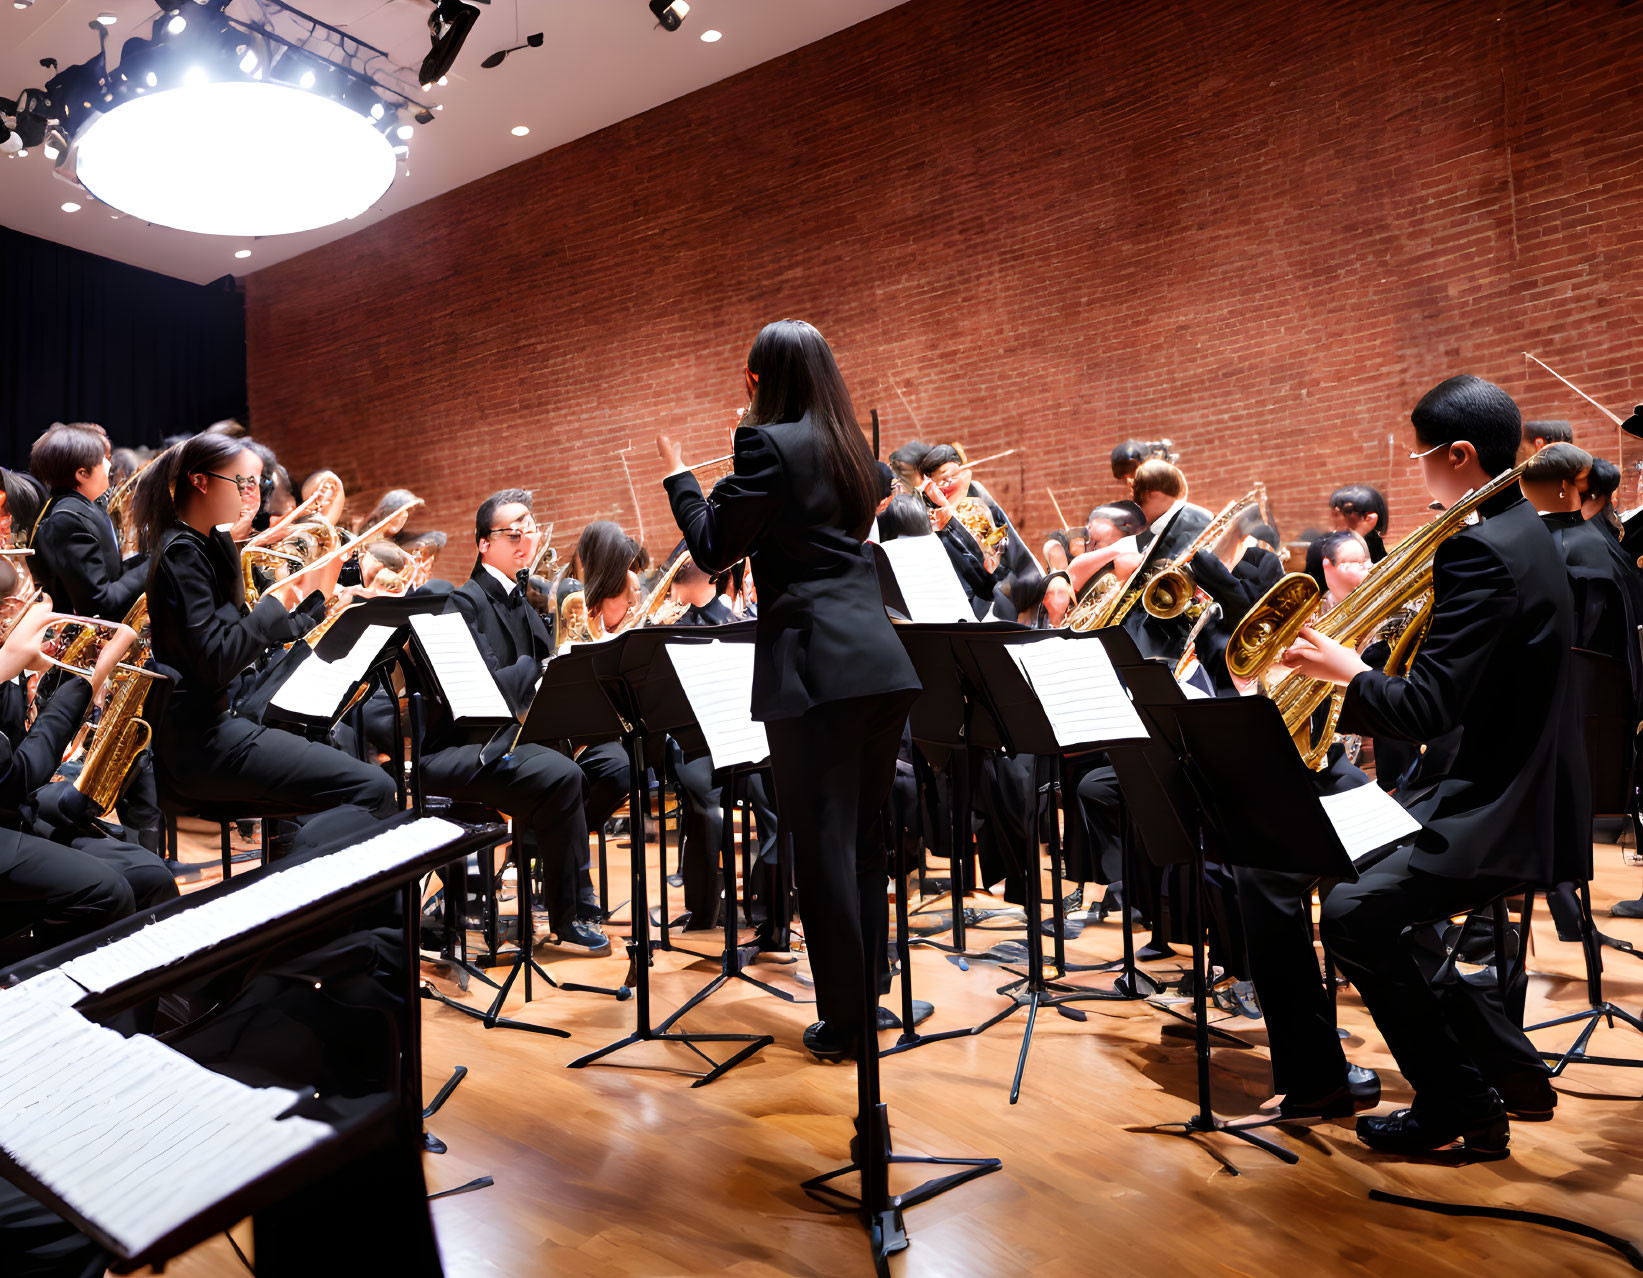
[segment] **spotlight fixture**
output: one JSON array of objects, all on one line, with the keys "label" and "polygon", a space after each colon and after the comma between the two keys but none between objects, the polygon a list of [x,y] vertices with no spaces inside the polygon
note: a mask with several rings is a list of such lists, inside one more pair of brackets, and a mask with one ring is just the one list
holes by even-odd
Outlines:
[{"label": "spotlight fixture", "polygon": [[116,24],[118,20],[117,16],[109,12],[105,11],[98,14],[95,21],[104,26],[111,26]]},{"label": "spotlight fixture", "polygon": [[669,32],[677,31],[688,14],[690,7],[686,0],[649,0],[649,7],[660,25]]},{"label": "spotlight fixture", "polygon": [[61,206],[61,210],[66,213],[73,213],[79,211],[82,206],[78,203],[70,201],[71,202],[64,202]]},{"label": "spotlight fixture", "polygon": [[[436,0],[435,8],[427,20],[431,43],[430,51],[419,68],[419,81],[426,86],[441,80],[451,68],[479,14],[479,9],[463,0]],[[487,5],[490,0],[479,0]]]},{"label": "spotlight fixture", "polygon": [[716,43],[722,39],[722,32],[715,29],[710,29],[703,32],[700,37],[701,41],[705,43]]},{"label": "spotlight fixture", "polygon": [[247,249],[241,249],[236,251],[234,255],[236,259],[248,259],[251,255],[251,250]]},{"label": "spotlight fixture", "polygon": [[14,9],[19,10],[25,10],[32,7],[34,0],[13,0]]},{"label": "spotlight fixture", "polygon": [[484,59],[480,66],[485,69],[492,69],[501,64],[510,53],[529,47],[534,48],[541,47],[544,41],[544,33],[536,33],[527,37],[523,44],[495,52]]},{"label": "spotlight fixture", "polygon": [[510,131],[513,136],[518,137],[523,137],[528,135],[530,131],[529,127],[524,125],[518,125],[513,127]]}]

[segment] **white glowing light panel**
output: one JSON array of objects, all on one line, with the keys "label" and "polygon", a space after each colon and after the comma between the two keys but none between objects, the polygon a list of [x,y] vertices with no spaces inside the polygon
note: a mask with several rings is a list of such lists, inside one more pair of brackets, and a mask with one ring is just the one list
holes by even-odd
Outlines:
[{"label": "white glowing light panel", "polygon": [[202,234],[252,236],[287,234],[329,225],[362,214],[387,190],[394,177],[395,159],[390,142],[367,118],[333,100],[288,86],[258,80],[189,85],[126,101],[92,123],[78,139],[77,177],[99,200],[142,220]]}]

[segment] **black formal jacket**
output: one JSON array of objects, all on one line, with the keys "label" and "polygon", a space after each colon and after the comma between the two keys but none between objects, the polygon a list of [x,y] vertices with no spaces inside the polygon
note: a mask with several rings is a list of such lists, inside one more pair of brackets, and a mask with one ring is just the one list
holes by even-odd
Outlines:
[{"label": "black formal jacket", "polygon": [[1560,756],[1569,749],[1574,719],[1564,707],[1574,626],[1569,582],[1552,536],[1515,485],[1481,507],[1481,521],[1454,534],[1436,550],[1433,569],[1434,608],[1430,630],[1406,679],[1373,670],[1359,674],[1347,688],[1338,730],[1426,743],[1460,727],[1454,756],[1442,776],[1426,775],[1401,798],[1426,827],[1415,839],[1414,869],[1458,880],[1486,874],[1538,884],[1552,880],[1554,834],[1568,779],[1559,775]]},{"label": "black formal jacket", "polygon": [[1575,626],[1574,645],[1624,661],[1630,673],[1634,706],[1643,692],[1643,658],[1640,653],[1636,627],[1643,622],[1643,574],[1622,550],[1618,537],[1600,520],[1585,520],[1579,511],[1546,514],[1541,517],[1555,537],[1563,556],[1573,593]]},{"label": "black formal jacket", "polygon": [[693,627],[721,625],[733,622],[735,617],[729,606],[718,596],[701,605],[691,605],[673,624],[679,626],[689,626]]},{"label": "black formal jacket", "polygon": [[30,543],[35,552],[30,568],[38,584],[45,588],[58,611],[121,621],[145,589],[148,572],[146,556],[135,556],[129,564],[123,563],[114,531],[106,511],[73,489],[56,489]]},{"label": "black formal jacket", "polygon": [[264,594],[253,608],[247,609],[238,551],[225,530],[215,529],[206,536],[180,523],[165,532],[152,556],[147,585],[152,651],[157,661],[177,674],[166,701],[165,722],[172,731],[208,726],[230,708],[234,697],[248,688],[253,665],[275,646],[291,643],[305,635],[325,614],[325,598],[316,590],[290,612],[272,594]]},{"label": "black formal jacket", "polygon": [[[469,579],[448,596],[445,611],[461,614],[475,637],[480,653],[491,671],[511,711],[521,715],[531,704],[544,662],[553,652],[552,636],[543,618],[514,588],[506,587],[477,558]],[[447,707],[437,706],[431,714],[423,748],[430,751],[466,744],[484,744],[495,732],[488,728],[460,729],[450,722]]]},{"label": "black formal jacket", "polygon": [[1219,695],[1237,695],[1237,689],[1226,666],[1225,651],[1233,630],[1250,609],[1283,574],[1282,564],[1277,555],[1260,546],[1251,546],[1229,571],[1209,549],[1196,552],[1191,562],[1194,580],[1220,610],[1219,615],[1205,624],[1194,641],[1195,653]]},{"label": "black formal jacket", "polygon": [[91,684],[83,678],[73,677],[65,680],[46,702],[26,732],[15,732],[15,726],[8,724],[5,732],[0,734],[0,824],[20,829],[22,808],[36,790],[50,781],[58,769],[68,745],[84,719],[91,700]]},{"label": "black formal jacket", "polygon": [[[1178,661],[1184,651],[1193,623],[1183,616],[1167,619],[1152,618],[1137,602],[1128,612],[1121,623],[1133,638],[1143,656],[1173,662]],[[1158,536],[1162,543],[1151,561],[1143,570],[1149,573],[1181,556],[1191,544],[1208,526],[1214,516],[1200,507],[1185,503]],[[1137,535],[1137,548],[1143,552],[1150,550],[1155,537],[1150,527]]]},{"label": "black formal jacket", "polygon": [[752,696],[752,717],[763,721],[795,718],[816,705],[919,688],[918,678],[885,612],[874,562],[862,544],[867,528],[846,529],[839,495],[824,469],[819,437],[807,417],[796,422],[738,427],[734,439],[734,468],[705,499],[693,474],[684,471],[665,479],[672,510],[695,562],[712,574],[751,554],[759,594]]}]

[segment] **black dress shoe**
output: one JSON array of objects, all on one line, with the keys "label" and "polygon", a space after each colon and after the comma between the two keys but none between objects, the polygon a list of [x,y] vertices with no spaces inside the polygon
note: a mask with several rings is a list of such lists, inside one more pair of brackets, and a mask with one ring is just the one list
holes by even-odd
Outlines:
[{"label": "black dress shoe", "polygon": [[1558,1097],[1551,1084],[1549,1074],[1535,1070],[1528,1070],[1494,1081],[1493,1085],[1510,1117],[1524,1121],[1548,1121],[1553,1117]]},{"label": "black dress shoe", "polygon": [[835,1030],[824,1021],[819,1021],[806,1028],[803,1034],[803,1046],[820,1061],[837,1062],[855,1054],[857,1037],[853,1032]]},{"label": "black dress shoe", "polygon": [[1347,1086],[1359,1109],[1371,1108],[1380,1102],[1381,1084],[1378,1074],[1370,1069],[1349,1063],[1347,1073]]},{"label": "black dress shoe", "polygon": [[1141,961],[1153,961],[1173,957],[1177,954],[1167,943],[1161,940],[1153,940],[1135,952],[1135,957]]},{"label": "black dress shoe", "polygon": [[1400,1109],[1386,1115],[1367,1115],[1357,1121],[1357,1135],[1364,1144],[1381,1152],[1406,1155],[1428,1154],[1453,1151],[1477,1159],[1499,1159],[1509,1155],[1509,1121],[1505,1106],[1491,1093],[1490,1104],[1470,1114],[1433,1112],[1422,1114],[1411,1108]]},{"label": "black dress shoe", "polygon": [[1286,1119],[1336,1118],[1374,1107],[1380,1100],[1380,1081],[1374,1071],[1349,1064],[1345,1080],[1335,1088],[1313,1096],[1287,1094],[1278,1107],[1279,1116]]},{"label": "black dress shoe", "polygon": [[[903,1023],[899,1015],[887,1007],[881,1005],[877,1009],[877,1028],[881,1031],[900,1029]],[[922,1000],[912,999],[914,1027],[921,1024],[933,1014],[934,1008],[932,1003]]]},{"label": "black dress shoe", "polygon": [[1643,918],[1643,898],[1638,899],[1619,901],[1610,909],[1611,916],[1625,918]]},{"label": "black dress shoe", "polygon": [[596,919],[588,918],[577,918],[565,929],[556,934],[554,938],[556,944],[584,948],[595,954],[610,952],[610,942]]},{"label": "black dress shoe", "polygon": [[775,927],[766,920],[756,927],[754,940],[760,952],[789,952],[791,948],[791,932],[788,926]]}]

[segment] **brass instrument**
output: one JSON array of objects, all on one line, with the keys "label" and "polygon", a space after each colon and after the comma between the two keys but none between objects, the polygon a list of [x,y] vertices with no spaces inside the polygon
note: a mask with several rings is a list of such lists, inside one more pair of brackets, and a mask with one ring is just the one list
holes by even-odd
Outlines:
[{"label": "brass instrument", "polygon": [[668,599],[670,587],[677,574],[690,557],[687,552],[681,552],[663,572],[643,599],[632,605],[617,626],[607,632],[600,618],[589,611],[583,591],[571,592],[561,601],[559,606],[558,643],[597,642],[637,627],[672,624],[687,609]]},{"label": "brass instrument", "polygon": [[1156,570],[1153,566],[1158,558],[1167,535],[1179,514],[1179,511],[1150,543],[1141,562],[1127,578],[1121,579],[1112,574],[1109,579],[1114,583],[1099,590],[1099,603],[1089,599],[1080,601],[1085,607],[1076,606],[1069,614],[1069,627],[1080,631],[1097,629],[1119,624],[1139,600],[1143,591]]},{"label": "brass instrument", "polygon": [[979,498],[966,496],[951,505],[951,517],[956,519],[986,553],[998,553],[1008,539],[1008,526],[995,524],[987,503]]},{"label": "brass instrument", "polygon": [[1105,573],[1093,579],[1084,595],[1075,601],[1069,608],[1064,619],[1064,627],[1075,631],[1082,632],[1098,628],[1101,620],[1110,610],[1117,597],[1124,589],[1125,581],[1114,573]]},{"label": "brass instrument", "polygon": [[[1401,613],[1410,612],[1387,666],[1388,673],[1404,674],[1411,665],[1430,618],[1433,558],[1439,546],[1462,528],[1480,506],[1519,480],[1521,465],[1500,474],[1453,505],[1439,517],[1403,539],[1370,571],[1361,584],[1317,622],[1317,633],[1357,649]],[[1235,627],[1225,650],[1229,671],[1242,680],[1262,677],[1292,644],[1317,607],[1320,591],[1308,574],[1294,573],[1281,578]],[[1343,687],[1289,671],[1268,690],[1307,765],[1316,770],[1324,766],[1343,702]],[[1329,702],[1326,724],[1314,735],[1310,724],[1314,711]]]},{"label": "brass instrument", "polygon": [[[122,622],[139,636],[125,659],[116,666],[109,680],[109,692],[73,783],[99,813],[114,808],[136,762],[148,747],[152,736],[151,725],[141,717],[152,684],[165,677],[145,667],[149,652],[146,596],[139,596]],[[102,646],[96,630],[88,627],[72,641],[64,654],[64,664],[70,669],[90,656],[93,645]]]},{"label": "brass instrument", "polygon": [[1191,561],[1198,550],[1214,546],[1252,511],[1259,512],[1265,508],[1265,486],[1258,481],[1252,491],[1241,499],[1228,503],[1182,553],[1149,577],[1140,591],[1140,603],[1147,613],[1159,619],[1169,619],[1186,613],[1194,620],[1202,611],[1202,604],[1197,601],[1198,589],[1190,568]]},{"label": "brass instrument", "polygon": [[336,528],[323,520],[312,520],[289,526],[284,534],[276,544],[249,544],[240,551],[244,591],[247,604],[256,605],[262,593],[257,587],[254,570],[260,568],[277,581],[312,567],[320,560],[337,552],[342,546],[340,534]]},{"label": "brass instrument", "polygon": [[[306,562],[304,571],[318,567],[339,556],[365,550],[372,542],[391,538],[404,527],[412,511],[424,504],[421,498],[413,498],[359,534],[350,542],[340,545],[340,535],[333,529],[329,529],[338,544]],[[358,601],[350,601],[338,592],[327,601],[325,616],[303,637],[313,647],[344,612],[358,605]],[[329,524],[319,524],[318,528],[331,528]]]},{"label": "brass instrument", "polygon": [[313,492],[286,514],[246,542],[246,548],[275,545],[300,524],[322,522],[334,525],[327,512],[341,503],[345,496],[342,481],[332,472],[323,470]]},{"label": "brass instrument", "polygon": [[132,519],[131,502],[137,482],[143,473],[170,450],[166,450],[140,465],[116,487],[110,492],[107,503],[106,512],[114,528],[117,544],[122,557],[128,557],[137,552],[137,529]]}]

